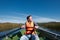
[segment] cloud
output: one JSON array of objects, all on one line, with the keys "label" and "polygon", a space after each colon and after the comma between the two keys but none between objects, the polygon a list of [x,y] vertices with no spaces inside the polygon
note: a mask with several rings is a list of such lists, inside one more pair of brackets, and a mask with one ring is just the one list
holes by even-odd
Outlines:
[{"label": "cloud", "polygon": [[[9,16],[3,16],[1,17],[0,18],[0,23],[8,22],[17,23],[24,23],[25,21],[24,22],[25,19],[21,17]],[[2,18],[2,19],[1,20],[1,18]]]},{"label": "cloud", "polygon": [[37,22],[60,22],[60,21],[55,19],[49,18],[39,17],[41,18],[35,18],[34,21]]},{"label": "cloud", "polygon": [[[0,23],[8,22],[17,23],[25,23],[26,21],[26,16],[30,14],[19,14],[22,16],[17,17],[19,16],[0,16]],[[34,15],[31,16],[33,16],[33,20],[36,22],[60,22],[60,20],[50,18],[42,17]]]}]

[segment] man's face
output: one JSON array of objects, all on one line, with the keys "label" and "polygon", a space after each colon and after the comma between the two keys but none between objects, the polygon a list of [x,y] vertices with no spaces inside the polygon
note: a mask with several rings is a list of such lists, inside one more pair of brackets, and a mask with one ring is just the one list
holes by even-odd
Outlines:
[{"label": "man's face", "polygon": [[30,15],[29,20],[30,21],[32,21],[32,17]]}]

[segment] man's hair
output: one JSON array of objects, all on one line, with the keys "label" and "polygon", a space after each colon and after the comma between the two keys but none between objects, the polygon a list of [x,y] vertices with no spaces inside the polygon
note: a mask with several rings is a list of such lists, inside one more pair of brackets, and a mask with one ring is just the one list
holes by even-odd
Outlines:
[{"label": "man's hair", "polygon": [[29,18],[30,17],[32,16],[30,15],[28,16],[27,17],[27,21]]}]

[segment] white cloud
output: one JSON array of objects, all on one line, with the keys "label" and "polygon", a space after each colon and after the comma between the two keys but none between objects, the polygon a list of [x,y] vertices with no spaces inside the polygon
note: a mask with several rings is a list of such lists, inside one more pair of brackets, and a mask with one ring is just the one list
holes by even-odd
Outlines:
[{"label": "white cloud", "polygon": [[60,22],[59,20],[48,18],[41,17],[39,18],[35,18],[34,21],[37,22]]},{"label": "white cloud", "polygon": [[[24,22],[25,19],[21,17],[9,16],[3,16],[1,17],[0,18],[0,23],[7,22],[18,23],[24,23],[25,21]],[[2,19],[1,20],[1,18],[2,18]]]},{"label": "white cloud", "polygon": [[[20,17],[14,16],[0,16],[0,23],[6,22],[19,23],[25,23],[26,19],[26,16],[29,14],[21,14],[21,16]],[[60,22],[60,20],[49,18],[42,17],[38,16],[32,15],[33,16],[33,20],[36,22],[49,22],[53,21],[56,22]]]}]

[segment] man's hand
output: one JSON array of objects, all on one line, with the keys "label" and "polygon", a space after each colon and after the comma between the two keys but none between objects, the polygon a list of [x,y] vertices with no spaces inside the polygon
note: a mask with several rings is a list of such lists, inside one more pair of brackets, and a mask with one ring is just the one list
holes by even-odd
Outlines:
[{"label": "man's hand", "polygon": [[21,28],[25,28],[25,25],[22,25]]},{"label": "man's hand", "polygon": [[36,29],[40,28],[38,27],[40,26],[35,26]]}]

